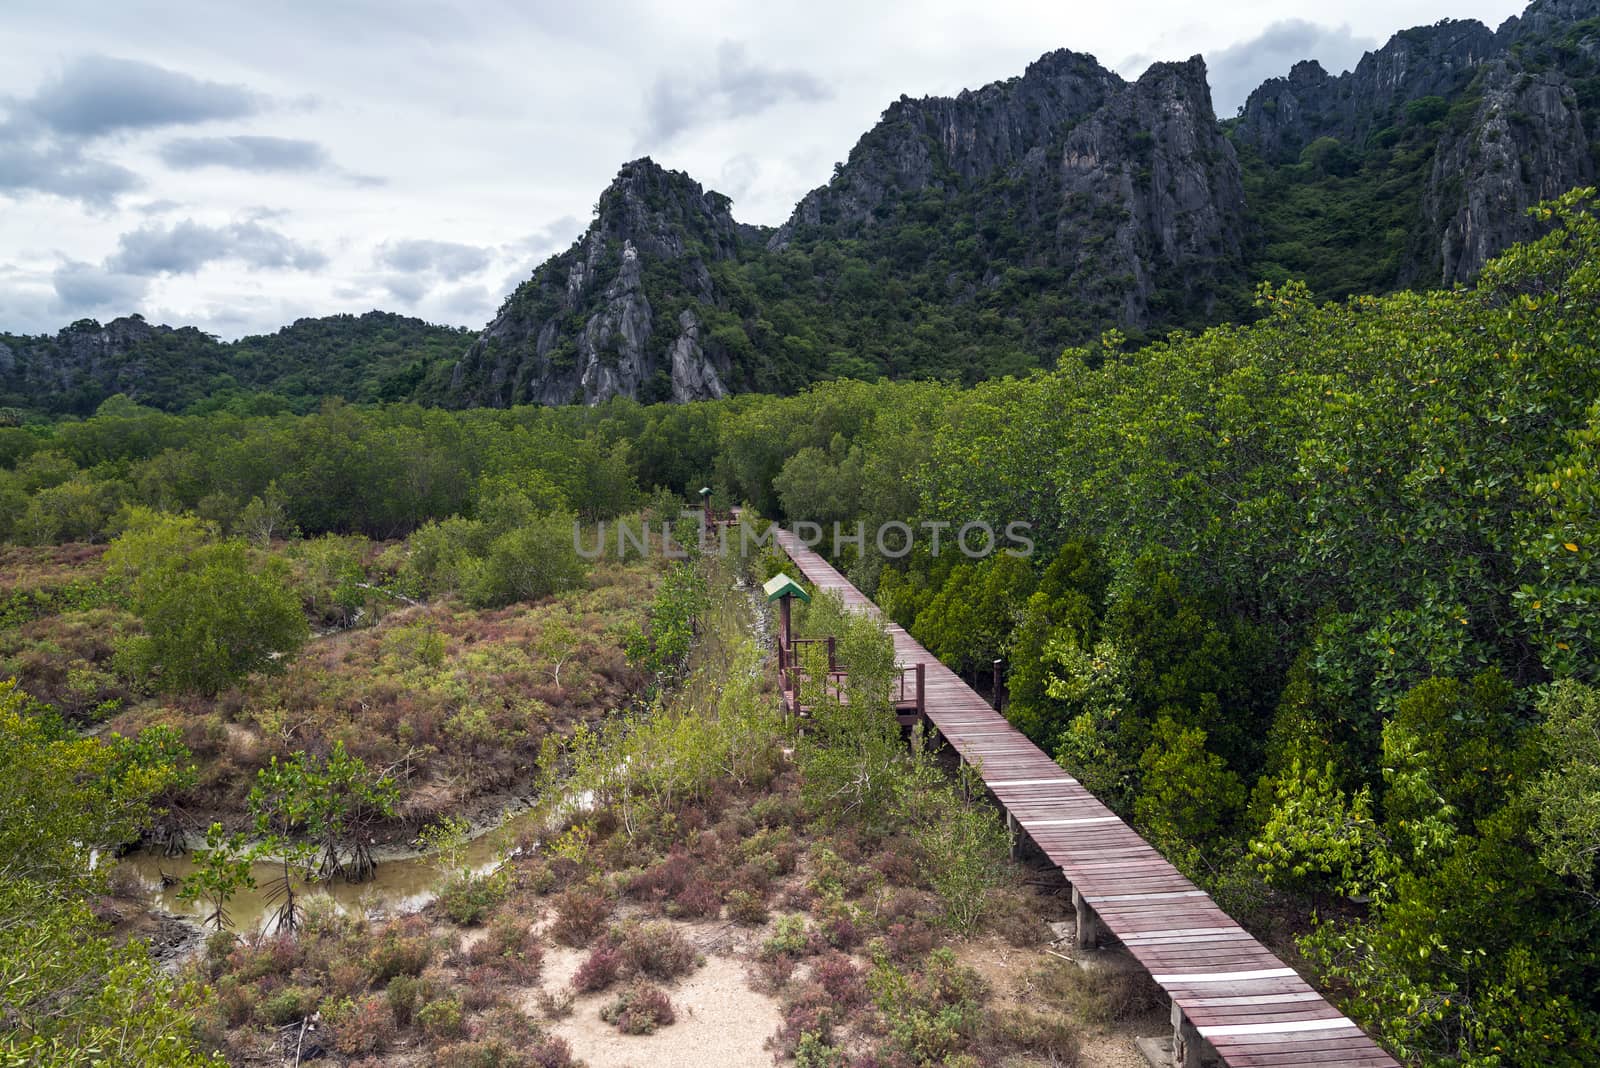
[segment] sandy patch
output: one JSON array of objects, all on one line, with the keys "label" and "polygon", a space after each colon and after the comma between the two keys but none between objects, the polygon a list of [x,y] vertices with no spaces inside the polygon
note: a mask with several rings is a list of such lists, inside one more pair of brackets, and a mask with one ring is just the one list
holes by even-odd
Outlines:
[{"label": "sandy patch", "polygon": [[[676,1022],[648,1036],[625,1036],[599,1018],[600,1008],[615,995],[609,991],[575,998],[572,1016],[549,1025],[550,1030],[570,1042],[574,1054],[592,1068],[704,1068],[770,1064],[771,1054],[763,1044],[779,1027],[780,1016],[776,1000],[749,989],[743,962],[725,956],[708,956],[703,966],[676,984],[666,986],[676,1013]],[[588,952],[554,947],[545,955],[545,990],[570,990],[571,976]],[[526,1010],[536,1011],[530,1000]]]}]

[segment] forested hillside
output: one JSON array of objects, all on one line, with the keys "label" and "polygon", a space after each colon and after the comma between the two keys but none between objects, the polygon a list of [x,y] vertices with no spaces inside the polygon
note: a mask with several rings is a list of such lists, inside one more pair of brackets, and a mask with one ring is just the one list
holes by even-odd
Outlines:
[{"label": "forested hillside", "polygon": [[308,410],[329,397],[368,402],[404,400],[412,396],[431,368],[453,362],[471,341],[471,332],[374,310],[365,314],[301,319],[271,335],[249,336],[227,344],[190,326],[178,329],[147,323],[137,314],[102,324],[92,319],[73,323],[53,337],[0,335],[0,409],[13,410],[15,422],[27,410],[53,415],[86,415],[117,393],[159,410],[176,411],[233,405],[247,411]]},{"label": "forested hillside", "polygon": [[[867,528],[866,550],[846,548],[839,562],[930,649],[962,671],[1005,659],[1010,717],[1240,918],[1263,929],[1302,931],[1306,958],[1346,1007],[1410,1064],[1580,1065],[1600,1058],[1600,910],[1596,909],[1599,736],[1596,440],[1600,416],[1600,223],[1588,190],[1539,210],[1550,235],[1487,263],[1473,288],[1317,303],[1301,285],[1260,288],[1257,321],[1131,349],[1115,336],[1065,354],[1056,368],[967,388],[939,383],[828,383],[791,398],[738,397],[702,404],[435,412],[409,405],[330,407],[313,414],[169,416],[116,398],[86,421],[0,430],[0,536],[19,543],[96,542],[149,528],[149,510],[197,514],[221,533],[250,538],[352,534],[408,541],[386,561],[347,557],[335,585],[361,603],[360,583],[443,583],[491,605],[519,598],[518,576],[540,575],[571,512],[595,519],[623,514],[655,487],[691,493],[704,483],[766,515]],[[121,685],[149,685],[149,661],[126,656],[51,667],[88,708]],[[976,522],[1031,522],[1036,552],[971,560],[950,550],[949,533]],[[103,594],[45,579],[9,595],[6,626]],[[886,521],[946,525],[945,552],[889,556],[870,533]],[[123,625],[132,640],[165,624],[135,601]],[[246,565],[218,556],[219,576]]]}]

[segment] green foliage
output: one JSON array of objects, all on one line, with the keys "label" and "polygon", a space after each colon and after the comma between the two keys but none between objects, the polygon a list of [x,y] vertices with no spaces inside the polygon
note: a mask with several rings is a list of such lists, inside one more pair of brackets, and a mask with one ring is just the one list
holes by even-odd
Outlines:
[{"label": "green foliage", "polygon": [[242,834],[226,835],[221,824],[214,822],[207,829],[204,848],[194,852],[195,869],[184,878],[179,890],[179,899],[186,901],[206,900],[212,908],[204,921],[221,931],[233,924],[226,910],[227,901],[241,889],[254,889],[256,885],[252,872],[252,865],[260,850],[249,845]]},{"label": "green foliage", "polygon": [[636,664],[657,678],[671,680],[685,669],[700,615],[710,606],[704,578],[690,565],[676,564],[669,567],[658,586],[648,614],[648,632],[631,656]]},{"label": "green foliage", "polygon": [[439,904],[452,922],[461,926],[474,926],[482,923],[507,894],[507,879],[504,874],[494,873],[486,874],[460,873],[445,884],[439,892]]},{"label": "green foliage", "polygon": [[970,932],[987,912],[990,894],[1004,879],[1008,857],[1009,839],[996,811],[982,797],[981,777],[973,769],[964,769],[960,783],[952,783],[932,762],[931,757],[919,754],[897,780],[893,814],[918,848],[922,873],[944,904],[947,921],[957,931]]},{"label": "green foliage", "polygon": [[1216,853],[1219,845],[1227,841],[1245,797],[1244,784],[1220,756],[1206,750],[1207,733],[1197,728],[1181,728],[1171,717],[1162,716],[1152,728],[1151,742],[1139,759],[1143,787],[1133,806],[1134,817],[1153,842],[1183,867],[1195,872],[1199,858]]},{"label": "green foliage", "polygon": [[1389,855],[1373,820],[1370,790],[1365,786],[1351,798],[1336,785],[1332,763],[1320,770],[1313,766],[1302,766],[1297,757],[1275,783],[1273,808],[1250,847],[1256,868],[1267,882],[1308,893],[1369,894],[1380,889],[1388,874],[1384,860]]},{"label": "green foliage", "polygon": [[392,815],[398,791],[393,777],[372,772],[363,760],[348,753],[343,741],[335,741],[325,758],[299,751],[281,763],[276,757],[259,774],[250,794],[250,807],[256,819],[258,834],[271,838],[275,849],[290,849],[289,836],[301,833],[310,840],[317,860],[317,874],[324,879],[340,875],[357,882],[369,877],[374,866],[370,851],[369,826]]},{"label": "green foliage", "polygon": [[956,1055],[976,1029],[981,1016],[981,1004],[986,992],[982,979],[974,971],[959,964],[948,946],[932,951],[922,972],[908,975],[884,958],[876,958],[867,982],[874,1002],[887,1026],[890,1048],[916,1066],[946,1064],[946,1058]]},{"label": "green foliage", "polygon": [[225,1064],[220,1056],[203,1054],[197,1049],[195,1011],[204,992],[196,986],[168,978],[138,942],[117,945],[104,936],[84,900],[66,897],[29,878],[0,879],[0,1011],[8,1023],[0,1033],[0,1063],[58,1068],[86,1064],[146,1064],[184,1068]]},{"label": "green foliage", "polygon": [[287,589],[287,574],[276,559],[258,568],[243,542],[213,540],[210,528],[194,518],[163,515],[144,508],[132,508],[120,520],[124,529],[105,554],[109,574],[124,584],[133,610],[140,618],[146,633],[129,641],[120,654],[125,669],[136,676],[154,675],[163,688],[212,694],[253,671],[279,671],[308,636],[308,627],[297,600]]},{"label": "green foliage", "polygon": [[32,704],[12,681],[0,681],[0,813],[0,868],[12,879],[30,879],[44,885],[74,887],[90,882],[91,858],[94,851],[118,847],[136,839],[152,818],[152,800],[169,790],[182,774],[177,766],[152,754],[148,757],[71,731],[50,712]]},{"label": "green foliage", "polygon": [[194,1011],[202,992],[167,978],[138,942],[118,945],[105,936],[84,895],[103,885],[104,873],[92,866],[93,853],[129,843],[150,824],[153,799],[169,790],[182,774],[171,758],[186,759],[168,737],[114,744],[72,733],[8,682],[0,682],[0,872],[0,1015],[8,1022],[0,1034],[0,1059],[9,1064],[154,1063],[187,1066],[222,1062],[196,1052]]},{"label": "green foliage", "polygon": [[[375,310],[364,314],[301,319],[271,335],[250,336],[227,344],[192,327],[136,335],[130,330],[128,351],[115,359],[78,363],[65,359],[79,326],[98,335],[102,325],[91,319],[69,327],[56,337],[0,337],[22,353],[22,360],[0,377],[0,395],[48,412],[84,415],[124,400],[119,392],[137,392],[142,404],[166,411],[186,410],[248,412],[314,408],[324,396],[371,402],[405,400],[414,394],[428,373],[451,364],[472,344],[473,332]],[[50,372],[53,361],[65,361],[66,385]],[[137,316],[106,326],[143,325]]]},{"label": "green foliage", "polygon": [[1528,789],[1528,801],[1538,814],[1534,832],[1542,864],[1558,874],[1573,877],[1586,893],[1594,895],[1600,880],[1600,691],[1569,681],[1558,684],[1541,704],[1542,722],[1537,732],[1547,770]]}]

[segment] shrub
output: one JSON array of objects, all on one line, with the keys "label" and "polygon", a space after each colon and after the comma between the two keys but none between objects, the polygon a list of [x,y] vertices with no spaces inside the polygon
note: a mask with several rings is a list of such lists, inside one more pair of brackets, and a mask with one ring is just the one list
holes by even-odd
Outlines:
[{"label": "shrub", "polygon": [[951,950],[943,948],[931,952],[922,973],[910,978],[885,960],[877,962],[869,981],[873,998],[888,1027],[890,1046],[918,1064],[943,1063],[965,1045],[977,1029],[982,1000],[988,995],[982,979],[976,972],[959,964]]},{"label": "shrub", "polygon": [[783,1055],[796,1056],[801,1042],[809,1035],[813,1037],[813,1050],[818,1042],[829,1046],[833,1038],[833,1028],[843,1019],[841,1009],[818,983],[807,983],[786,1000],[782,1008],[782,1023],[772,1042]]},{"label": "shrub", "polygon": [[492,923],[486,936],[472,946],[467,955],[469,963],[487,968],[516,980],[526,982],[536,979],[541,971],[543,960],[543,948],[531,928],[513,917],[503,917]]},{"label": "shrub", "polygon": [[835,952],[822,957],[813,966],[811,978],[839,1005],[846,1008],[853,1008],[863,1003],[867,994],[862,975],[847,955]]},{"label": "shrub", "polygon": [[495,1005],[500,1001],[496,986],[496,974],[493,969],[478,966],[468,968],[461,974],[461,998],[463,1006],[468,1012],[478,1012]]},{"label": "shrub", "polygon": [[799,915],[780,916],[774,924],[773,932],[763,944],[760,950],[760,955],[765,958],[785,955],[795,958],[805,955],[809,944],[805,918]]},{"label": "shrub", "polygon": [[257,1013],[264,1023],[277,1027],[297,1022],[313,1014],[321,997],[320,991],[304,986],[292,985],[280,988],[263,999],[257,1007]]},{"label": "shrub", "polygon": [[365,1055],[382,1051],[392,1041],[394,1034],[394,1019],[386,999],[376,996],[368,996],[357,1000],[343,999],[327,1017],[333,1036],[333,1045],[338,1052],[348,1055]]},{"label": "shrub", "polygon": [[612,904],[605,890],[597,883],[592,881],[565,891],[555,897],[556,917],[550,928],[552,936],[567,945],[582,946],[588,943],[601,929],[611,912]]},{"label": "shrub", "polygon": [[748,926],[757,926],[765,923],[768,917],[768,911],[764,896],[744,889],[737,889],[730,892],[727,897],[728,915],[734,922]]},{"label": "shrub", "polygon": [[545,1036],[537,1041],[528,1051],[528,1058],[534,1068],[574,1068],[580,1063],[575,1060],[570,1046],[566,1040],[558,1036]]},{"label": "shrub", "polygon": [[385,930],[368,956],[368,968],[374,982],[381,983],[402,975],[415,976],[420,974],[432,958],[432,944],[426,936],[407,936],[404,926],[397,924]]},{"label": "shrub", "polygon": [[402,1027],[410,1026],[419,998],[421,984],[415,977],[408,975],[398,975],[390,981],[385,992],[393,1016],[397,1024]]},{"label": "shrub", "polygon": [[698,955],[693,947],[675,927],[666,923],[651,923],[625,928],[621,933],[619,948],[623,966],[631,974],[640,974],[660,980],[669,980],[689,973],[696,967]]},{"label": "shrub", "polygon": [[637,899],[659,901],[676,897],[685,889],[692,875],[693,863],[690,856],[676,849],[672,854],[646,870],[637,874],[628,881],[627,888],[628,895]]},{"label": "shrub", "polygon": [[822,923],[820,933],[823,941],[832,948],[849,951],[861,943],[861,935],[852,916],[846,911],[841,910],[830,916]]},{"label": "shrub", "polygon": [[506,879],[498,873],[489,875],[463,875],[451,880],[440,893],[439,903],[451,921],[461,926],[473,926],[479,924],[506,897]]},{"label": "shrub", "polygon": [[535,996],[535,1001],[541,1014],[548,1020],[564,1019],[573,1013],[573,996],[571,992],[563,990],[541,990]]},{"label": "shrub", "polygon": [[792,976],[796,966],[794,958],[783,953],[769,957],[758,957],[755,962],[754,971],[751,977],[753,988],[762,992],[775,994],[784,989]]},{"label": "shrub", "polygon": [[472,1041],[455,1043],[438,1049],[432,1062],[442,1068],[524,1068],[529,1060],[519,1052],[515,1044],[495,1036]]},{"label": "shrub", "polygon": [[896,962],[905,963],[919,959],[932,950],[936,940],[934,931],[923,920],[913,920],[909,922],[892,923],[885,931],[884,940],[887,952]]},{"label": "shrub", "polygon": [[416,1013],[417,1021],[427,1034],[436,1038],[455,1037],[463,1032],[464,1007],[460,997],[446,997],[431,1001],[424,1005]]},{"label": "shrub", "polygon": [[238,944],[238,938],[233,932],[226,930],[218,930],[207,936],[205,943],[205,961],[209,968],[216,969],[223,965]]},{"label": "shrub", "polygon": [[686,918],[700,918],[715,917],[720,913],[721,902],[714,885],[706,879],[697,877],[689,882],[673,899],[666,909],[669,915]]},{"label": "shrub", "polygon": [[638,981],[622,991],[617,998],[601,1010],[601,1017],[624,1033],[638,1035],[653,1033],[657,1028],[674,1022],[675,1014],[669,998],[663,989]]},{"label": "shrub", "polygon": [[578,967],[572,978],[572,986],[582,994],[603,990],[616,980],[622,968],[622,956],[618,950],[608,945],[601,945],[594,948],[587,959]]},{"label": "shrub", "polygon": [[795,1068],[846,1068],[849,1062],[845,1054],[829,1044],[816,1032],[804,1032],[794,1050]]}]

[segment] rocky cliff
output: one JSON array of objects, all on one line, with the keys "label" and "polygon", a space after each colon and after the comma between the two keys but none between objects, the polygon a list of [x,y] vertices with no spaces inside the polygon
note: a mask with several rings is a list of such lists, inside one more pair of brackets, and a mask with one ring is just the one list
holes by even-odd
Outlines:
[{"label": "rocky cliff", "polygon": [[[829,184],[808,194],[768,244],[775,251],[841,238],[893,241],[907,214],[925,213],[936,203],[945,227],[971,222],[984,268],[978,283],[991,287],[1011,265],[1048,272],[1048,282],[1094,301],[1101,324],[1143,330],[1178,303],[1211,304],[1203,294],[1234,281],[1239,269],[1244,201],[1237,158],[1214,118],[1203,59],[1154,65],[1134,83],[1127,82],[1086,55],[1058,50],[1031,64],[1023,76],[951,98],[900,99],[860,141]],[[915,273],[926,265],[896,255],[896,269]]]},{"label": "rocky cliff", "polygon": [[646,158],[625,165],[599,200],[596,218],[575,247],[540,266],[531,279],[515,291],[452,372],[447,401],[457,405],[597,403],[616,396],[680,402],[724,397],[731,368],[726,354],[707,340],[702,328],[705,315],[721,303],[708,265],[737,256],[745,241],[726,198]]},{"label": "rocky cliff", "polygon": [[[1372,279],[1378,286],[1451,284],[1471,280],[1489,257],[1539,233],[1526,208],[1594,179],[1600,62],[1600,0],[1539,0],[1495,31],[1475,21],[1446,21],[1401,32],[1337,78],[1312,61],[1298,64],[1284,77],[1271,79],[1252,93],[1230,133],[1254,166],[1304,172],[1333,157],[1341,162],[1319,189],[1327,202],[1356,210],[1382,187],[1387,198],[1402,194],[1409,233],[1394,240],[1396,261],[1389,277]],[[1252,204],[1254,216],[1270,215],[1274,204]]]}]

